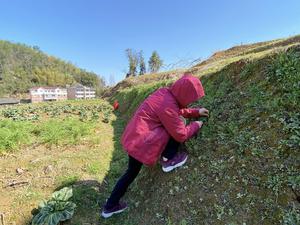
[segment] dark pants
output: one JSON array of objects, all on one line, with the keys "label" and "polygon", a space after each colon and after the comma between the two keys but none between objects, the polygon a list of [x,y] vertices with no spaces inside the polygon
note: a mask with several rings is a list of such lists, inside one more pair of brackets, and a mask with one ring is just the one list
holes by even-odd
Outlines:
[{"label": "dark pants", "polygon": [[[137,176],[140,171],[143,164],[137,160],[130,156],[129,157],[128,168],[123,176],[119,179],[114,188],[109,199],[108,199],[105,207],[108,209],[114,207],[124,195],[127,190],[128,186],[132,183]],[[162,157],[164,157],[168,159],[172,159],[176,154],[178,150],[180,143],[171,138],[170,139],[165,149],[162,154]]]}]

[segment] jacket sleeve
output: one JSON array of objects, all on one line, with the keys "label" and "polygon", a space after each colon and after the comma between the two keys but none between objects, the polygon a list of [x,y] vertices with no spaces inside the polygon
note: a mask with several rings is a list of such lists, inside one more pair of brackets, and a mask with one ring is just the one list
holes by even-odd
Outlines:
[{"label": "jacket sleeve", "polygon": [[159,113],[158,112],[158,116],[161,122],[167,131],[175,140],[179,142],[183,142],[192,137],[199,129],[198,123],[194,122],[190,123],[189,125],[185,126],[184,122],[180,119],[180,114],[178,109],[170,107],[167,107]]},{"label": "jacket sleeve", "polygon": [[182,108],[184,109],[180,109],[180,115],[186,118],[195,118],[200,117],[199,113],[199,109],[201,108]]}]

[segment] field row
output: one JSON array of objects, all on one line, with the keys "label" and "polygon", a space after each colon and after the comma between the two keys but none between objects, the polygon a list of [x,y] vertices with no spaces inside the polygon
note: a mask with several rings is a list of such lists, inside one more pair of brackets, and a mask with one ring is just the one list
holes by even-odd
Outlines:
[{"label": "field row", "polygon": [[109,104],[104,101],[100,100],[91,100],[87,101],[76,101],[54,102],[38,104],[33,104],[3,107],[2,110],[0,107],[0,118],[7,118],[11,119],[15,121],[32,121],[50,118],[77,116],[83,121],[84,120],[93,119],[91,120],[99,119],[100,115],[101,114],[106,122],[108,122],[109,116],[112,112],[112,108]]},{"label": "field row", "polygon": [[90,136],[95,130],[97,123],[106,123],[110,122],[112,114],[112,108],[107,102],[100,100],[93,100],[91,101],[73,101],[37,104],[23,105],[4,107],[0,110],[0,153],[5,153],[15,151],[26,146],[43,144],[51,146],[54,145],[58,146],[65,145],[76,145],[83,137]]}]

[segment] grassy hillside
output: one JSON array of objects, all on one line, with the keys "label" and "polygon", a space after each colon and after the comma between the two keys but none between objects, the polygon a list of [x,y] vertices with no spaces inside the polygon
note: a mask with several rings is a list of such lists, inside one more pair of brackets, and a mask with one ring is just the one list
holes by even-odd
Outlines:
[{"label": "grassy hillside", "polygon": [[37,47],[31,47],[20,44],[15,44],[5,41],[0,41],[0,97],[15,95],[28,92],[28,89],[34,86],[44,85],[59,86],[64,86],[67,84],[80,83],[97,88],[98,92],[103,88],[104,84],[103,79],[94,73],[88,72],[75,66],[72,64],[51,56],[47,55],[39,50]]},{"label": "grassy hillside", "polygon": [[[7,107],[2,110],[1,127],[6,129],[0,136],[7,137],[0,145],[3,155],[0,159],[2,183],[0,208],[9,222],[15,221],[19,224],[28,224],[31,218],[30,211],[43,199],[48,199],[53,191],[65,186],[72,186],[74,193],[73,201],[77,204],[76,212],[72,220],[66,223],[74,225],[90,224],[119,225],[179,225],[224,224],[229,225],[276,224],[293,225],[300,224],[300,104],[300,44],[298,38],[292,38],[246,46],[241,49],[228,50],[208,60],[206,66],[202,63],[190,69],[195,75],[200,77],[206,92],[206,97],[194,104],[207,107],[210,111],[210,118],[197,137],[185,143],[189,153],[189,159],[186,166],[168,174],[162,172],[159,164],[150,168],[145,167],[125,197],[130,207],[127,212],[107,220],[99,218],[99,208],[105,201],[118,178],[126,170],[127,158],[120,144],[120,137],[126,124],[140,103],[157,88],[171,84],[178,75],[158,74],[144,76],[124,81],[115,88],[108,101],[119,100],[120,110],[112,115],[107,102],[71,102],[54,103],[48,106],[43,104],[27,107]],[[28,181],[25,185],[6,186],[14,181]],[[98,105],[102,105],[106,110],[94,113]],[[16,173],[16,168],[24,168],[25,172],[21,174]],[[16,134],[21,134],[30,132],[26,138]],[[47,170],[49,165],[53,166],[48,174]],[[151,81],[151,76],[155,77],[155,81]],[[14,209],[18,204],[19,210]],[[81,131],[80,127],[86,128]]]},{"label": "grassy hillside", "polygon": [[164,72],[153,74],[147,74],[140,76],[127,78],[122,81],[115,86],[105,92],[103,96],[111,96],[120,91],[126,88],[133,87],[140,84],[147,84],[154,83],[158,81],[167,80],[173,80],[179,77],[184,71],[188,71],[198,75],[199,77],[205,75],[211,74],[216,72],[222,69],[226,66],[232,63],[237,62],[241,60],[249,61],[260,58],[263,58],[269,55],[283,50],[289,47],[300,44],[300,35],[298,35],[293,37],[251,44],[245,45],[236,46],[226,50],[217,52],[207,59],[197,64],[190,68],[176,70]]},{"label": "grassy hillside", "polygon": [[[242,54],[229,54],[224,50],[222,59],[213,57],[207,61],[205,69],[202,63],[190,69],[196,75],[200,76],[206,91],[206,97],[197,103],[210,109],[211,115],[210,119],[197,138],[186,143],[191,157],[188,165],[183,169],[167,175],[163,174],[158,166],[151,169],[145,169],[127,197],[131,203],[132,208],[127,214],[108,221],[103,224],[117,224],[121,220],[126,224],[260,224],[300,224],[299,206],[300,184],[300,152],[300,120],[299,115],[300,83],[300,56],[299,37],[253,45],[251,50]],[[171,80],[162,79],[160,82],[137,85],[116,91],[113,99],[118,99],[121,105],[121,116],[127,121],[141,101],[159,86],[167,85]]]}]

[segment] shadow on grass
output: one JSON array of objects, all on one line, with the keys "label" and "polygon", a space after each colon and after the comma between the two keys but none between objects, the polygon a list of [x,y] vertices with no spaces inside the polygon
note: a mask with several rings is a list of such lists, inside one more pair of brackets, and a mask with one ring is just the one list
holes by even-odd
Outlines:
[{"label": "shadow on grass", "polygon": [[[134,225],[136,224],[131,217],[136,213],[131,210],[138,210],[138,206],[134,203],[137,201],[141,202],[145,199],[151,198],[150,196],[154,191],[149,192],[146,190],[142,190],[144,193],[141,197],[140,194],[139,186],[144,186],[145,176],[149,180],[153,182],[160,172],[156,167],[148,168],[144,172],[145,168],[144,166],[136,181],[130,186],[125,198],[125,199],[129,204],[130,209],[121,214],[108,219],[104,219],[100,217],[100,213],[103,206],[110,194],[114,186],[119,178],[125,171],[127,169],[128,157],[126,153],[122,148],[120,141],[122,134],[127,122],[127,119],[122,118],[119,112],[115,113],[116,119],[110,122],[113,128],[113,149],[112,158],[106,175],[102,183],[96,180],[79,180],[76,176],[76,178],[64,181],[60,186],[56,187],[55,191],[62,189],[64,187],[73,187],[73,195],[72,200],[77,206],[74,215],[71,220],[62,223],[66,225],[97,225],[101,224],[106,225],[118,225],[122,223],[122,225]],[[26,224],[27,225],[32,224],[28,220]],[[131,193],[134,196],[130,201]],[[150,185],[147,180],[147,186],[151,186]]]},{"label": "shadow on grass", "polygon": [[[105,225],[137,225],[152,224],[144,213],[147,204],[157,192],[157,189],[162,187],[161,176],[162,172],[158,164],[155,165],[157,166],[149,167],[143,165],[142,169],[137,177],[129,187],[123,199],[128,203],[129,208],[122,213],[107,219],[104,219],[98,216],[98,224]],[[129,118],[123,118],[118,111],[115,115],[117,118],[112,124],[114,131],[114,150],[108,173],[104,180],[107,184],[103,193],[101,193],[100,199],[102,206],[110,195],[114,186],[122,174],[126,171],[128,162],[128,155],[123,149],[120,140],[121,140],[121,136]],[[161,210],[157,208],[152,210]]]},{"label": "shadow on grass", "polygon": [[[105,220],[100,217],[100,212],[102,207],[106,201],[119,177],[122,175],[127,168],[127,164],[128,160],[127,154],[123,150],[120,141],[121,136],[123,131],[126,124],[126,120],[119,118],[118,113],[115,113],[116,119],[110,122],[113,127],[114,132],[113,141],[114,145],[111,162],[108,168],[108,171],[102,183],[96,180],[78,180],[78,178],[65,181],[60,186],[56,187],[55,191],[62,189],[64,187],[73,187],[73,195],[72,200],[77,206],[74,215],[71,220],[62,223],[68,225],[87,225],[110,224],[120,224],[120,216],[116,216],[117,218],[116,220],[112,219]],[[24,225],[28,225],[31,224],[31,221],[27,221]]]},{"label": "shadow on grass", "polygon": [[[127,155],[122,149],[120,141],[121,136],[124,128],[127,122],[119,117],[118,113],[115,113],[116,119],[110,122],[113,127],[113,144],[114,142],[112,157],[107,173],[101,184],[95,180],[82,180],[69,184],[64,184],[56,189],[60,189],[66,186],[72,185],[73,189],[73,201],[77,206],[76,211],[72,219],[64,224],[71,225],[94,225],[103,224],[108,220],[104,221],[100,216],[101,209],[104,204],[109,196],[117,180],[126,169],[127,163]],[[104,224],[115,224],[110,219],[109,223]],[[121,223],[119,221],[117,224]]]}]

